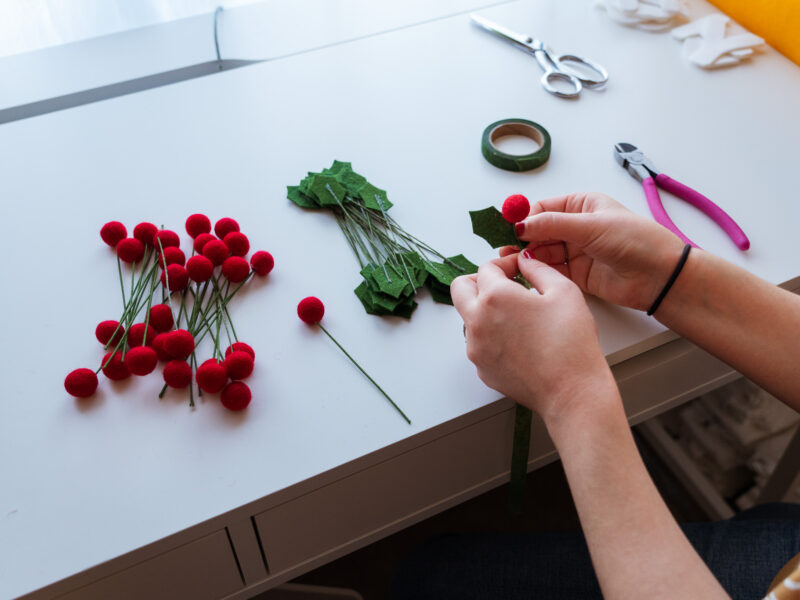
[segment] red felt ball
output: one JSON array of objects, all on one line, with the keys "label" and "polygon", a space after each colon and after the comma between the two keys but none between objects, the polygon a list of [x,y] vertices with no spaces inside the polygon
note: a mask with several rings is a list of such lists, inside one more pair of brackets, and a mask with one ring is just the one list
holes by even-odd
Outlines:
[{"label": "red felt ball", "polygon": [[189,277],[187,270],[184,266],[177,264],[170,264],[165,271],[162,271],[160,278],[162,285],[166,287],[168,278],[169,290],[172,292],[183,290],[188,285]]},{"label": "red felt ball", "polygon": [[95,333],[97,339],[101,344],[115,346],[126,332],[124,326],[120,325],[118,321],[112,320],[107,320],[99,323],[96,328]]},{"label": "red felt ball", "polygon": [[240,229],[239,225],[234,219],[225,217],[218,220],[214,227],[214,232],[220,240],[223,240],[228,233],[233,232],[238,232]]},{"label": "red felt ball", "polygon": [[183,388],[187,386],[191,383],[192,375],[192,367],[184,360],[171,360],[164,366],[163,373],[164,380],[167,385],[173,388]]},{"label": "red felt ball", "polygon": [[165,344],[167,339],[168,333],[160,333],[155,336],[152,342],[152,348],[156,353],[159,361],[166,362],[172,360],[173,358],[166,350]]},{"label": "red felt ball", "polygon": [[520,194],[515,194],[508,197],[503,203],[502,212],[503,217],[507,222],[516,223],[527,218],[530,212],[530,205],[528,199],[524,196]]},{"label": "red felt ball", "polygon": [[250,263],[254,272],[260,276],[265,276],[274,268],[274,260],[271,254],[265,251],[257,251],[251,256]]},{"label": "red felt ball", "polygon": [[189,331],[182,329],[178,329],[168,333],[164,345],[166,352],[175,359],[185,359],[192,353],[195,347],[195,341],[192,335]]},{"label": "red felt ball", "polygon": [[221,361],[217,359],[208,359],[198,367],[195,378],[200,389],[205,392],[210,393],[216,393],[222,390],[225,386],[228,380],[228,376],[225,368]]},{"label": "red felt ball", "polygon": [[188,217],[185,224],[186,232],[193,238],[197,238],[198,235],[205,233],[209,233],[211,230],[211,223],[207,215],[199,214],[193,214]]},{"label": "red felt ball", "polygon": [[226,349],[225,354],[226,357],[234,351],[242,351],[247,352],[255,360],[255,353],[253,349],[249,344],[242,342],[235,342]]},{"label": "red felt ball", "polygon": [[234,231],[227,234],[223,240],[230,250],[231,255],[244,257],[249,252],[250,246],[249,241],[246,235],[238,231]]},{"label": "red felt ball", "polygon": [[245,383],[238,381],[234,381],[227,385],[223,390],[221,396],[221,402],[226,409],[233,411],[239,411],[245,409],[250,403],[252,396],[250,389]]},{"label": "red felt ball", "polygon": [[320,299],[312,296],[303,299],[298,303],[297,312],[299,318],[308,324],[315,324],[320,322],[324,315],[324,305]]},{"label": "red felt ball", "polygon": [[136,225],[133,232],[133,237],[142,242],[143,244],[152,246],[154,238],[158,231],[157,225],[149,222],[143,222]]},{"label": "red felt ball", "polygon": [[253,371],[254,367],[254,360],[252,356],[245,351],[235,350],[228,355],[225,359],[224,364],[228,377],[233,380],[247,379]]},{"label": "red felt ball", "polygon": [[206,257],[216,266],[220,266],[229,255],[229,250],[227,246],[223,241],[214,239],[209,241],[203,245],[202,254]]},{"label": "red felt ball", "polygon": [[104,375],[109,379],[116,381],[123,380],[129,377],[130,373],[127,365],[123,363],[121,352],[118,351],[113,354],[113,358],[111,352],[107,353],[103,358],[101,364]]},{"label": "red felt ball", "polygon": [[222,265],[222,273],[231,283],[239,283],[245,280],[250,273],[250,266],[246,259],[239,256],[232,256],[226,259],[225,259]]},{"label": "red felt ball", "polygon": [[174,319],[171,307],[166,304],[158,304],[151,307],[149,315],[149,324],[158,332],[164,332],[170,330],[174,323]]},{"label": "red felt ball", "polygon": [[178,264],[182,266],[185,264],[186,260],[184,252],[180,248],[174,247],[167,247],[163,249],[163,257],[160,252],[158,257],[159,265],[163,268],[165,263],[167,264],[165,265]]},{"label": "red felt ball", "polygon": [[131,326],[128,331],[128,344],[131,348],[144,345],[147,346],[151,346],[153,340],[158,332],[156,330],[153,326],[148,323],[147,326],[146,341],[145,338],[145,323],[138,323]]},{"label": "red felt ball", "polygon": [[196,255],[191,257],[190,257],[186,264],[186,268],[189,278],[197,283],[201,283],[207,281],[212,277],[214,269],[213,263],[207,258],[201,255]]},{"label": "red felt ball", "polygon": [[151,348],[144,346],[137,346],[129,350],[125,356],[125,363],[132,374],[142,376],[151,373],[155,368],[158,361],[158,357],[156,351]]},{"label": "red felt ball", "polygon": [[119,241],[116,247],[117,253],[122,262],[131,263],[139,262],[143,258],[145,249],[144,244],[135,238],[126,238]]},{"label": "red felt ball", "polygon": [[102,226],[100,233],[101,238],[105,243],[111,247],[116,247],[119,242],[127,236],[127,229],[121,222],[115,221],[111,221]]},{"label": "red felt ball", "polygon": [[67,375],[64,382],[64,386],[67,392],[71,395],[78,398],[86,398],[92,395],[96,391],[98,384],[98,379],[95,372],[87,368],[80,368],[74,370]]},{"label": "red felt ball", "polygon": [[176,232],[169,230],[159,230],[154,237],[153,242],[157,249],[159,240],[161,248],[174,247],[179,247],[180,241],[178,234]]},{"label": "red felt ball", "polygon": [[216,240],[215,236],[209,233],[201,233],[195,238],[193,246],[196,253],[201,253],[203,248],[206,243],[212,240]]}]

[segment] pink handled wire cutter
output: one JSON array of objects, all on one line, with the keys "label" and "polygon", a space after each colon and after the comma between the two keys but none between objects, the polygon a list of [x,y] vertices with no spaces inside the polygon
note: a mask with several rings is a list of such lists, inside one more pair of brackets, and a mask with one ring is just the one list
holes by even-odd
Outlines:
[{"label": "pink handled wire cutter", "polygon": [[621,142],[614,145],[614,155],[617,162],[642,184],[650,211],[656,221],[680,237],[684,242],[696,247],[698,246],[685,236],[666,213],[659,196],[658,187],[682,199],[702,211],[720,226],[741,251],[750,248],[750,242],[745,233],[728,214],[704,195],[662,173],[658,173],[650,160],[635,146],[629,143]]}]

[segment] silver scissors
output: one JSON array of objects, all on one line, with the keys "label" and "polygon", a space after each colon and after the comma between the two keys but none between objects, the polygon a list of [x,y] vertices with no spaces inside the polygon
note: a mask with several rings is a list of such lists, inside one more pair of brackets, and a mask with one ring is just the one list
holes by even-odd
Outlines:
[{"label": "silver scissors", "polygon": [[575,55],[565,54],[557,56],[546,44],[529,36],[514,32],[474,14],[470,17],[479,26],[511,43],[516,47],[528,53],[532,54],[544,71],[541,79],[541,83],[545,90],[559,97],[566,98],[577,98],[583,87],[592,88],[600,88],[608,82],[608,73],[602,66],[589,60]]}]

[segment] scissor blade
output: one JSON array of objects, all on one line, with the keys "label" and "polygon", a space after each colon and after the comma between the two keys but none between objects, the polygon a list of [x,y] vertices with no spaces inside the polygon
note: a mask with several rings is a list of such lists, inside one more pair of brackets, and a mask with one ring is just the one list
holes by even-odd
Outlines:
[{"label": "scissor blade", "polygon": [[518,33],[508,29],[498,24],[494,23],[475,14],[471,14],[470,16],[474,23],[486,30],[510,42],[523,47],[529,49],[534,40],[529,36]]}]

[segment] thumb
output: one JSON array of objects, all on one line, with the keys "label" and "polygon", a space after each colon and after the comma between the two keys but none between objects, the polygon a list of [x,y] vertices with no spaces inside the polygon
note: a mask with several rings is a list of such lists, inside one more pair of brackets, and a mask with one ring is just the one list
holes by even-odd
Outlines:
[{"label": "thumb", "polygon": [[554,268],[534,258],[531,250],[526,250],[518,255],[518,266],[520,271],[525,278],[539,293],[543,295],[552,290],[561,287],[565,283],[571,281]]},{"label": "thumb", "polygon": [[575,244],[582,248],[586,246],[595,238],[595,225],[596,221],[591,214],[580,213],[543,212],[524,219],[524,229],[518,226],[517,235],[522,240],[530,242],[562,241]]}]

